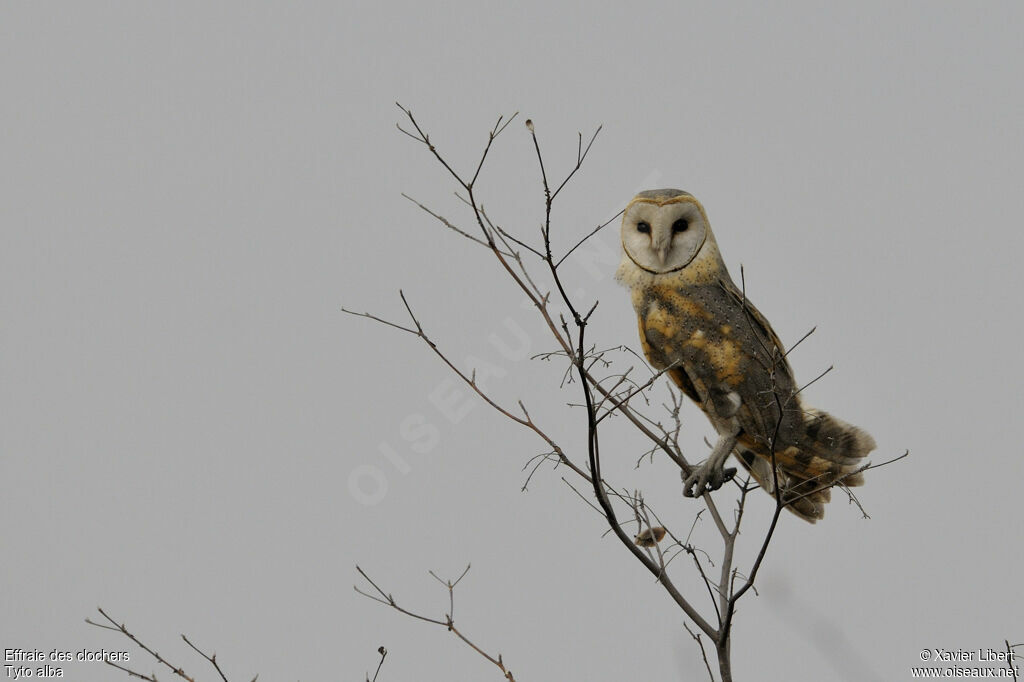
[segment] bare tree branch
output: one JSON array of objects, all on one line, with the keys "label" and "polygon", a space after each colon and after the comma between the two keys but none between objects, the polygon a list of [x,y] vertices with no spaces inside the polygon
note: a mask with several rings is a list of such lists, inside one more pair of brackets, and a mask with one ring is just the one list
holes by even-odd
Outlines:
[{"label": "bare tree branch", "polygon": [[[195,678],[185,673],[182,667],[173,664],[156,651],[145,644],[141,640],[128,630],[125,624],[119,623],[101,608],[97,606],[97,610],[109,624],[99,623],[86,618],[85,622],[90,625],[119,633],[126,637],[175,675],[189,682],[195,682]],[[217,661],[215,653],[210,655],[206,654],[182,634],[181,637],[186,644],[212,665],[222,682],[230,682]],[[116,663],[108,658],[104,658],[105,663],[134,677],[152,682],[158,682],[155,672],[147,675]],[[253,678],[252,682],[256,682],[258,675]]]},{"label": "bare tree branch", "polygon": [[455,627],[453,616],[454,608],[454,599],[453,594],[455,586],[464,578],[470,569],[469,565],[455,581],[443,580],[431,571],[430,574],[448,588],[450,599],[450,610],[443,620],[428,617],[400,607],[390,593],[386,593],[358,565],[356,568],[360,575],[372,586],[379,596],[372,595],[354,586],[355,591],[362,595],[391,607],[403,614],[419,620],[444,627],[480,655],[500,669],[506,679],[510,682],[515,682],[512,672],[506,668],[501,653],[494,656],[485,652]]}]

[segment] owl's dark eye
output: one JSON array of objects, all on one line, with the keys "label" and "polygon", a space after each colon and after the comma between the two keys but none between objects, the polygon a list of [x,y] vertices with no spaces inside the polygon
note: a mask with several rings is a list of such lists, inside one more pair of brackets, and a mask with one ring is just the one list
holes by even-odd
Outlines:
[{"label": "owl's dark eye", "polygon": [[684,219],[679,219],[674,222],[672,226],[672,230],[674,234],[683,232],[687,230],[690,224]]},{"label": "owl's dark eye", "polygon": [[637,231],[641,233],[646,233],[644,234],[650,233],[651,228],[647,222],[642,221],[637,224]]}]

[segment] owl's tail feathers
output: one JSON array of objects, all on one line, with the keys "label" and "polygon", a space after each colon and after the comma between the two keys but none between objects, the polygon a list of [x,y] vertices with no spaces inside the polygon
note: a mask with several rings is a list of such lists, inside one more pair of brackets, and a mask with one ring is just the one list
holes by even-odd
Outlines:
[{"label": "owl's tail feathers", "polygon": [[[801,445],[807,449],[790,447],[776,454],[778,485],[787,509],[812,524],[824,517],[825,505],[831,500],[832,486],[855,487],[864,484],[863,474],[859,471],[864,465],[863,458],[875,445],[873,439],[865,432],[819,411],[815,416],[819,435],[830,432],[844,435],[824,437],[831,438],[823,448],[817,441]],[[736,453],[741,463],[764,490],[774,497],[776,477],[772,474],[771,460],[741,447]]]},{"label": "owl's tail feathers", "polygon": [[[825,412],[811,408],[805,408],[805,436],[799,444],[799,450],[840,466],[840,473],[848,474],[862,465],[862,459],[877,446],[874,439],[865,431]],[[860,485],[862,481],[858,474],[843,481],[846,485]]]},{"label": "owl's tail feathers", "polygon": [[[831,489],[824,486],[819,476],[812,479],[803,478],[779,466],[778,480],[783,493],[783,500],[790,503],[785,507],[798,516],[811,524],[824,517],[824,505],[831,500]],[[774,484],[775,478],[772,474],[770,461],[745,449],[737,449],[736,454],[738,459],[744,467],[765,491],[774,497]]]}]

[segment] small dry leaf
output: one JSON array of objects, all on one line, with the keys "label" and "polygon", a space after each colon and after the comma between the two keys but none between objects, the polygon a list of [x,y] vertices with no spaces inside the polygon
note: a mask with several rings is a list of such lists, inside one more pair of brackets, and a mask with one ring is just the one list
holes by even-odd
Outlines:
[{"label": "small dry leaf", "polygon": [[644,530],[635,537],[635,544],[642,547],[652,547],[664,539],[666,532],[666,528],[659,526]]}]

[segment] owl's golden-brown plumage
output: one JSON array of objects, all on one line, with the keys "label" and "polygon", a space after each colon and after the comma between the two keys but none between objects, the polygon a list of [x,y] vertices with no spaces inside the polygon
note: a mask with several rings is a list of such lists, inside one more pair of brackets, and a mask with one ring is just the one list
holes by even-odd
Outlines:
[{"label": "owl's golden-brown plumage", "polygon": [[667,189],[642,192],[629,203],[623,215],[622,234],[624,256],[615,276],[631,290],[633,305],[638,315],[640,338],[644,353],[653,366],[666,372],[678,387],[701,407],[720,436],[707,462],[685,480],[684,494],[691,496],[720,487],[725,479],[722,463],[732,453],[768,493],[774,490],[771,462],[773,438],[779,485],[790,510],[812,523],[823,516],[831,484],[862,485],[862,458],[876,446],[869,434],[830,415],[803,405],[784,348],[768,322],[733,283],[723,262],[703,208],[694,197],[680,190]]}]

